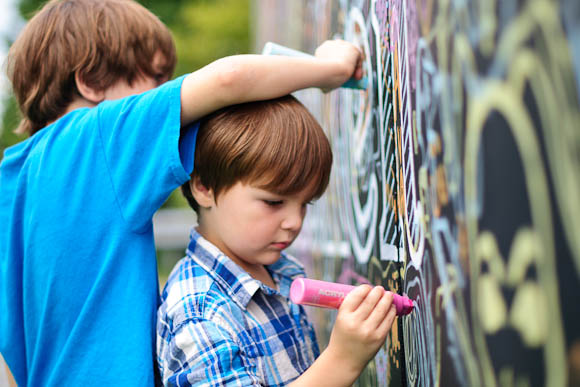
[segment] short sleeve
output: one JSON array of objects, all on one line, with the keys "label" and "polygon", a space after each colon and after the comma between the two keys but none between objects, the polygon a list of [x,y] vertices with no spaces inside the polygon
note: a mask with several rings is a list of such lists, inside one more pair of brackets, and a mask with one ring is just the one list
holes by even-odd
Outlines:
[{"label": "short sleeve", "polygon": [[188,175],[192,173],[194,165],[195,148],[200,121],[197,121],[191,124],[182,131],[182,133],[179,145],[179,151],[182,165]]},{"label": "short sleeve", "polygon": [[164,384],[171,386],[241,386],[261,386],[260,379],[257,374],[257,367],[252,360],[246,356],[245,352],[228,331],[215,323],[201,318],[193,318],[181,324],[181,325],[165,344],[165,353],[161,354],[160,362]]},{"label": "short sleeve", "polygon": [[[98,106],[98,127],[105,159],[117,200],[124,219],[131,224],[131,228],[138,231],[149,225],[153,215],[174,189],[189,179],[190,166],[182,163],[190,163],[194,150],[180,148],[179,143],[181,128],[181,87],[183,76],[157,88],[141,94],[114,101],[105,101]],[[188,129],[197,132],[197,125],[191,125]],[[185,157],[180,156],[180,151],[187,151]],[[195,135],[187,137],[195,139]]]}]

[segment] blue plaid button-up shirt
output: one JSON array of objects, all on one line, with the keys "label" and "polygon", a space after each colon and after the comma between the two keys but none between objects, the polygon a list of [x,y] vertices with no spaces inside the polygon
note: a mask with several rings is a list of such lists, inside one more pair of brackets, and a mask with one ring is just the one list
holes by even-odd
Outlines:
[{"label": "blue plaid button-up shirt", "polygon": [[157,355],[162,378],[165,385],[242,386],[279,386],[287,384],[299,376],[313,363],[319,352],[314,330],[307,317],[303,307],[292,303],[289,299],[290,282],[295,278],[304,276],[303,266],[284,253],[276,263],[267,267],[279,289],[275,290],[254,279],[213,245],[193,230],[186,256],[176,265],[169,278],[162,295],[162,303],[158,312],[157,335]]}]

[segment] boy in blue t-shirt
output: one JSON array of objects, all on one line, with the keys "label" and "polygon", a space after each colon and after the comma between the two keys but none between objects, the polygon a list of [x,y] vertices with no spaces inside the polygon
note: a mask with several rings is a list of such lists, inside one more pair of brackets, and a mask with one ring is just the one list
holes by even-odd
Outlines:
[{"label": "boy in blue t-shirt", "polygon": [[360,77],[359,51],[347,42],[335,41],[323,43],[314,59],[243,55],[224,58],[190,74],[168,82],[175,66],[175,49],[169,30],[152,14],[133,0],[51,0],[32,18],[11,48],[6,62],[12,88],[24,117],[18,129],[31,137],[5,151],[0,170],[0,351],[19,385],[154,385],[155,320],[159,294],[151,217],[174,189],[188,180],[193,167],[193,145],[197,131],[196,120],[221,107],[247,101],[274,98],[304,87],[334,88],[354,74]]},{"label": "boy in blue t-shirt", "polygon": [[350,386],[384,342],[396,316],[391,294],[378,287],[362,286],[348,295],[340,307],[328,347],[320,356],[314,330],[301,306],[292,303],[289,298],[292,279],[305,276],[302,265],[284,252],[300,232],[308,203],[322,195],[328,184],[332,161],[330,145],[322,129],[306,108],[290,95],[273,100],[253,102],[227,107],[204,118],[199,128],[195,152],[195,167],[190,181],[182,185],[182,192],[198,215],[198,225],[192,232],[186,256],[174,268],[163,292],[157,325],[157,356],[163,382],[167,385],[256,386]]}]

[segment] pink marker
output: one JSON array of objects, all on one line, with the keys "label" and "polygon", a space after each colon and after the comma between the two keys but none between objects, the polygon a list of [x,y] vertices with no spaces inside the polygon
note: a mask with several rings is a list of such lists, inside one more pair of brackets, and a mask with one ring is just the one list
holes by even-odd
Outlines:
[{"label": "pink marker", "polygon": [[[299,304],[338,309],[347,294],[355,288],[355,286],[303,278],[297,278],[291,283],[290,296],[292,302]],[[393,292],[393,302],[395,305],[397,315],[407,315],[413,310],[414,306],[413,301],[406,297]]]}]

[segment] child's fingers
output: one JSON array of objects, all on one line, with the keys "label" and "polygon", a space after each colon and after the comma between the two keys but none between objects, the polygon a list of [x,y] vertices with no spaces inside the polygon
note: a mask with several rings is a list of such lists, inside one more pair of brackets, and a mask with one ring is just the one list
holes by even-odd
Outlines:
[{"label": "child's fingers", "polygon": [[384,294],[385,290],[382,286],[376,286],[369,292],[365,298],[360,304],[355,312],[357,317],[362,321],[366,320],[374,309]]},{"label": "child's fingers", "polygon": [[382,323],[386,317],[390,309],[393,304],[393,296],[391,292],[387,292],[385,291],[373,310],[371,312],[367,320],[370,326],[374,328],[378,327]]},{"label": "child's fingers", "polygon": [[362,52],[357,61],[356,68],[355,66],[354,78],[357,79],[357,80],[362,78],[364,74],[363,73],[362,63],[363,61]]},{"label": "child's fingers", "polygon": [[377,329],[377,334],[378,332],[381,336],[386,337],[391,328],[396,316],[396,308],[394,304],[391,304],[391,306],[386,316],[380,324]]},{"label": "child's fingers", "polygon": [[339,309],[339,310],[343,310],[347,312],[351,312],[357,309],[359,306],[367,296],[372,289],[372,287],[368,285],[359,285],[346,296]]}]

